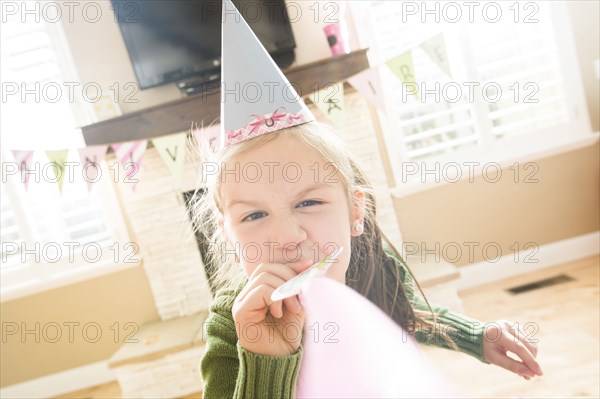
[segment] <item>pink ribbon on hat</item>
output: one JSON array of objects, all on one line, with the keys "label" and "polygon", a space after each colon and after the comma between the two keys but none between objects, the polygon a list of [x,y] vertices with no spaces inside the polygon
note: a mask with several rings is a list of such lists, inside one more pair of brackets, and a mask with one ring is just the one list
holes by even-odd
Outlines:
[{"label": "pink ribbon on hat", "polygon": [[[277,121],[285,118],[287,114],[285,113],[278,113],[281,109],[285,110],[285,107],[280,107],[273,112],[270,117],[266,117],[262,115],[250,114],[256,118],[256,120],[248,125],[251,129],[250,130],[250,134],[254,133],[254,132],[260,125],[264,123],[264,125],[268,127],[272,127],[275,123]],[[270,125],[269,123],[270,120]]]},{"label": "pink ribbon on hat", "polygon": [[250,139],[268,132],[271,132],[313,120],[310,116],[305,115],[303,111],[296,113],[286,113],[284,107],[280,107],[270,114],[260,115],[252,114],[249,116],[254,116],[255,120],[241,128],[236,130],[226,130],[227,139],[226,144],[227,145]]}]

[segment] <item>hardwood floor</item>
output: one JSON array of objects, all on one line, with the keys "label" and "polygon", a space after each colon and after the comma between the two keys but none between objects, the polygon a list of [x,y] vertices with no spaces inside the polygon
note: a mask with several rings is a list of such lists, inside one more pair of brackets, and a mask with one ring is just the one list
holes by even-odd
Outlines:
[{"label": "hardwood floor", "polygon": [[[539,326],[535,336],[538,340],[538,360],[545,375],[527,381],[499,367],[485,364],[463,354],[436,348],[426,348],[426,352],[434,364],[469,397],[485,398],[512,397],[600,397],[599,386],[600,349],[599,342],[599,257],[595,256],[528,275],[516,277],[470,290],[461,292],[466,314],[482,321],[505,319],[518,322],[522,325],[528,322]],[[505,289],[555,276],[565,274],[575,280],[514,295],[509,293]]]},{"label": "hardwood floor", "polygon": [[[535,323],[538,327],[536,335],[539,349],[538,358],[544,372],[543,376],[527,381],[499,367],[484,364],[467,355],[438,348],[424,347],[424,351],[434,365],[457,386],[466,397],[487,398],[510,398],[529,397],[533,398],[564,397],[599,397],[600,356],[599,333],[600,329],[599,282],[600,257],[595,256],[526,275],[520,276],[461,292],[466,314],[482,321],[506,319],[521,323]],[[64,398],[120,398],[120,391],[116,382],[59,397]],[[570,276],[574,280],[514,295],[507,292],[506,289],[562,274]],[[201,398],[198,393],[185,398]]]}]

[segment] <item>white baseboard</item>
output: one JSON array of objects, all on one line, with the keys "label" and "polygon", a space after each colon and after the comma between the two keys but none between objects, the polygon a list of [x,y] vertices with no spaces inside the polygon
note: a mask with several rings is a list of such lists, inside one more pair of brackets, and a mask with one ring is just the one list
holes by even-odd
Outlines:
[{"label": "white baseboard", "polygon": [[[550,267],[600,254],[600,231],[591,233],[568,239],[539,246],[535,255],[532,250],[521,251],[518,255],[519,262],[515,262],[515,254],[511,253],[503,256],[495,263],[484,261],[461,267],[460,272],[461,276],[458,283],[458,289],[462,290],[493,282]],[[523,261],[528,254],[532,257],[527,261]]]},{"label": "white baseboard", "polygon": [[107,383],[116,380],[116,376],[113,370],[109,369],[106,362],[103,361],[67,370],[17,384],[5,387],[0,389],[0,398],[14,399],[25,398],[49,398]]}]

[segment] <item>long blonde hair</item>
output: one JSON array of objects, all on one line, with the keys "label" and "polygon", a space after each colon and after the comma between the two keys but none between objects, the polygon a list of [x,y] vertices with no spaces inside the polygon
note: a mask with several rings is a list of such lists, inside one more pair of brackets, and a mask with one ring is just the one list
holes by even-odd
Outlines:
[{"label": "long blonde hair", "polygon": [[[404,285],[405,276],[401,275],[396,259],[403,263],[408,273],[412,274],[400,253],[380,229],[376,220],[376,202],[372,186],[363,170],[359,166],[354,156],[347,150],[340,137],[339,133],[329,126],[315,121],[259,136],[228,147],[216,153],[202,151],[201,158],[205,163],[217,168],[217,173],[211,173],[207,181],[205,194],[194,201],[194,225],[199,228],[208,239],[213,249],[208,255],[209,261],[215,269],[215,276],[211,284],[216,289],[232,286],[241,283],[245,280],[244,273],[235,260],[231,243],[227,242],[223,228],[223,212],[220,196],[221,171],[224,165],[235,156],[274,140],[282,135],[292,136],[314,149],[327,161],[334,165],[345,188],[349,205],[353,200],[353,192],[362,191],[365,199],[364,230],[360,236],[351,238],[351,255],[350,262],[346,275],[346,284],[371,301],[410,333],[418,331],[429,333],[436,330],[451,347],[455,346],[441,329],[435,329],[436,317],[428,303],[429,311],[422,311],[413,308]],[[422,291],[413,276],[416,285],[425,299]],[[206,144],[198,146],[207,150]]]}]

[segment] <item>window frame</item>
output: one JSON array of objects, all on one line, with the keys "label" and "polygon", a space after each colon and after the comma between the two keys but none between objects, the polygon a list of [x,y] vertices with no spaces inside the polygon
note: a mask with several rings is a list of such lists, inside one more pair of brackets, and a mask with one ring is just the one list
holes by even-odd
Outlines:
[{"label": "window frame", "polygon": [[[141,251],[138,246],[134,252],[123,248],[129,243],[136,243],[131,238],[122,215],[120,200],[111,179],[100,179],[92,188],[100,197],[100,201],[103,205],[102,210],[106,217],[105,221],[110,235],[110,241],[99,246],[103,257],[92,263],[86,261],[83,256],[81,244],[74,249],[75,256],[72,262],[68,259],[68,252],[63,252],[63,257],[55,263],[43,262],[35,263],[35,256],[30,256],[26,265],[2,273],[2,288],[0,292],[0,303],[84,281],[108,274],[124,270],[141,265]],[[20,233],[24,227],[28,233],[21,235],[27,249],[34,249],[37,241],[31,233],[31,227],[28,220],[23,221],[23,215],[27,214],[25,207],[26,201],[19,200],[28,194],[17,175],[7,177],[5,182],[1,182],[2,188],[10,196],[11,204]],[[104,160],[100,165],[102,169],[103,176],[110,176],[108,166]],[[114,245],[118,246],[111,249]]]},{"label": "window frame", "polygon": [[[480,145],[456,150],[448,154],[434,155],[418,161],[405,161],[406,149],[401,146],[394,146],[391,134],[398,129],[397,124],[389,115],[378,109],[377,113],[382,124],[384,145],[387,153],[381,155],[389,158],[393,176],[394,186],[389,188],[393,195],[402,196],[415,193],[449,183],[443,179],[437,179],[432,175],[416,177],[408,177],[404,167],[406,162],[416,163],[419,170],[432,170],[439,169],[451,162],[461,164],[461,177],[458,181],[472,177],[472,170],[466,162],[474,162],[482,166],[493,162],[503,167],[509,166],[516,162],[526,162],[589,145],[597,140],[597,134],[592,133],[580,72],[568,10],[564,0],[547,2],[553,26],[553,37],[561,64],[560,68],[568,114],[570,121],[552,127],[501,138],[494,137],[491,128],[491,120],[487,114],[486,106],[480,95],[476,95],[471,108],[476,129],[480,132]],[[370,38],[373,31],[365,20],[360,16],[362,4],[350,3],[351,14],[354,24],[356,39],[361,48],[371,47],[369,54],[372,66],[379,65],[383,62],[377,48],[371,45],[376,42]],[[475,62],[464,44],[462,58],[467,69],[467,74],[474,75]],[[453,26],[461,37],[467,35],[465,26]],[[383,87],[385,101],[389,101],[389,90]],[[483,168],[475,168],[475,176],[480,176]]]},{"label": "window frame", "polygon": [[[2,272],[0,295],[0,303],[20,298],[95,278],[104,275],[140,266],[141,262],[140,248],[133,252],[133,256],[126,261],[123,247],[123,243],[134,243],[125,222],[120,197],[106,159],[100,163],[103,178],[95,183],[92,189],[95,193],[87,195],[99,195],[103,213],[106,217],[105,222],[110,234],[110,243],[104,243],[101,247],[103,257],[97,262],[89,264],[81,257],[81,244],[73,251],[78,255],[72,263],[67,256],[48,267],[48,262],[30,262],[26,265]],[[0,189],[6,190],[19,232],[27,249],[34,248],[37,240],[34,233],[23,198],[28,195],[18,175],[5,177],[3,172],[3,180],[0,184]],[[48,23],[41,18],[41,23],[50,40],[50,46],[56,54],[56,61],[61,73],[63,82],[76,82],[80,81],[62,23]],[[75,96],[70,106],[76,126],[88,125],[96,120],[92,105],[84,101],[80,91],[75,90]],[[86,145],[80,133],[69,148],[70,153]],[[3,148],[0,157],[0,162],[4,163],[8,158],[8,149]],[[119,251],[109,249],[116,243],[118,244]],[[29,185],[37,183],[30,181]],[[65,185],[70,184],[65,180]]]}]

